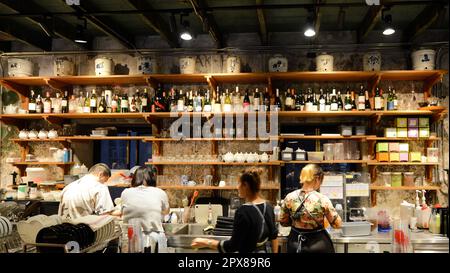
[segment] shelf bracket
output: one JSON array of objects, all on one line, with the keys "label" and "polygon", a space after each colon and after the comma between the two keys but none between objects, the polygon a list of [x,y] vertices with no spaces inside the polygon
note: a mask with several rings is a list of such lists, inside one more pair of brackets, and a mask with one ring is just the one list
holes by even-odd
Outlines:
[{"label": "shelf bracket", "polygon": [[154,89],[156,89],[157,88],[159,83],[156,79],[151,77],[152,76],[149,76],[145,77],[145,79],[148,85],[152,87]]},{"label": "shelf bracket", "polygon": [[44,120],[50,124],[58,125],[60,126],[64,123],[65,119],[61,118],[62,117],[50,116],[46,115],[42,117],[44,118]]},{"label": "shelf bracket", "polygon": [[218,89],[217,88],[218,85],[216,79],[211,75],[209,75],[205,76],[205,77],[209,87],[213,90],[210,90],[214,92]]},{"label": "shelf bracket", "polygon": [[381,79],[382,75],[380,73],[376,73],[375,75],[370,78],[369,82],[369,86],[368,90],[369,89],[373,98],[375,90],[376,87],[379,83]]},{"label": "shelf bracket", "polygon": [[437,72],[437,73],[431,76],[424,81],[423,89],[424,95],[424,99],[426,99],[431,96],[431,90],[434,85],[440,81],[442,82],[443,78],[443,74],[439,72]]},{"label": "shelf bracket", "polygon": [[270,97],[271,97],[273,93],[272,79],[269,75],[267,79],[268,81],[268,92]]},{"label": "shelf bracket", "polygon": [[54,89],[61,91],[63,91],[63,89],[67,87],[67,85],[58,81],[54,79],[48,78],[44,79],[44,80],[48,86]]}]

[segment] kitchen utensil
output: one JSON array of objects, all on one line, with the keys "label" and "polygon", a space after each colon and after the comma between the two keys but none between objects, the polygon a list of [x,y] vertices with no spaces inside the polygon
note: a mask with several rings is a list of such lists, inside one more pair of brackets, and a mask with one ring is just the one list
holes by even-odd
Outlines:
[{"label": "kitchen utensil", "polygon": [[366,221],[363,221],[359,222],[346,222],[342,223],[342,236],[350,237],[353,236],[369,236],[371,233],[371,223]]},{"label": "kitchen utensil", "polygon": [[191,208],[195,203],[195,202],[199,195],[199,192],[196,190],[195,190],[191,199],[191,201],[189,207]]}]

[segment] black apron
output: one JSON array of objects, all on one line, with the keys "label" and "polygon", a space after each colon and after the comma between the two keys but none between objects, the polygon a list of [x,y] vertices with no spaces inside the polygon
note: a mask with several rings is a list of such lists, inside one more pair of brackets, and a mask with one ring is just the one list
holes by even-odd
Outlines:
[{"label": "black apron", "polygon": [[[320,227],[317,229],[312,230],[306,229],[301,229],[291,226],[291,230],[288,237],[287,246],[287,253],[335,253],[333,243],[329,234],[322,226],[321,224],[316,221]],[[294,214],[300,213],[300,211],[304,205],[304,203],[309,196],[309,194],[302,202],[299,207]]]},{"label": "black apron", "polygon": [[257,243],[256,248],[253,252],[254,253],[271,253],[271,242],[269,242],[268,238],[265,238],[265,239],[261,241],[262,237],[263,236],[266,223],[265,217],[266,211],[266,204],[264,201],[264,208],[262,214],[258,207],[252,203],[262,220],[261,229],[260,234],[259,234]]}]

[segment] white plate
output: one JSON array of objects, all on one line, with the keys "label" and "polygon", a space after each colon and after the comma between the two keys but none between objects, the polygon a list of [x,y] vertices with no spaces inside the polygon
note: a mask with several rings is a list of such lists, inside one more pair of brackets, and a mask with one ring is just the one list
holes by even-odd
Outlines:
[{"label": "white plate", "polygon": [[6,230],[3,232],[5,233],[4,236],[7,236],[12,234],[13,227],[11,223],[6,217],[0,216],[0,220],[3,220],[4,224],[5,222]]},{"label": "white plate", "polygon": [[3,234],[6,234],[6,225],[2,219],[0,219],[0,237],[2,237],[7,236]]}]

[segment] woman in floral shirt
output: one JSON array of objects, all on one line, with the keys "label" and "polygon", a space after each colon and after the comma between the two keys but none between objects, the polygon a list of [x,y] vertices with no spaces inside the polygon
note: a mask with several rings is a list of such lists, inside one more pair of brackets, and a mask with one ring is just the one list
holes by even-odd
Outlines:
[{"label": "woman in floral shirt", "polygon": [[288,252],[295,253],[303,253],[334,252],[333,244],[329,235],[325,228],[326,220],[334,228],[341,228],[342,220],[334,208],[329,198],[317,191],[320,187],[323,180],[323,171],[317,164],[308,164],[302,169],[300,177],[303,187],[288,194],[285,199],[281,209],[280,222],[281,226],[291,226],[291,231],[288,238]]}]

